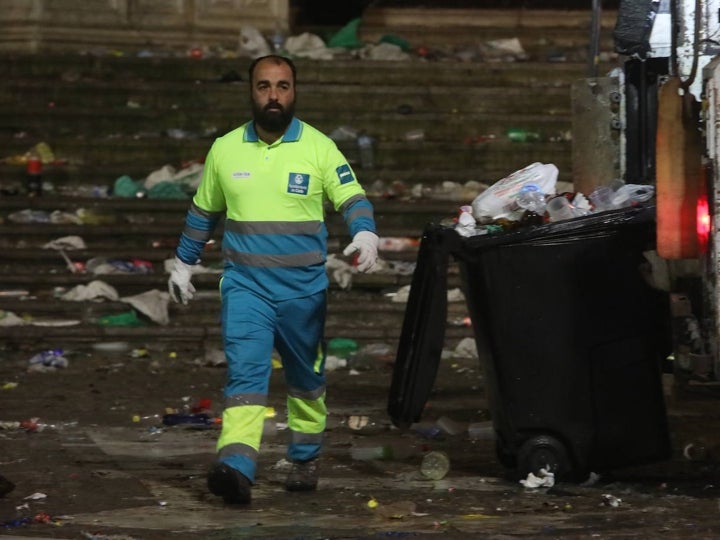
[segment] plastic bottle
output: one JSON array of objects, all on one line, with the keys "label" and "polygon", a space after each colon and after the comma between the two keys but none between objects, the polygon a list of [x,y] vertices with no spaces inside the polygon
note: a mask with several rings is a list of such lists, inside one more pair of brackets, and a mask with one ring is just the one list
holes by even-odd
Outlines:
[{"label": "plastic bottle", "polygon": [[519,128],[511,128],[506,133],[509,139],[514,142],[533,142],[540,141],[541,137],[539,133],[529,131],[525,129]]},{"label": "plastic bottle", "polygon": [[353,447],[351,450],[351,457],[356,460],[368,461],[371,460],[401,460],[411,456],[415,453],[414,449],[408,445],[400,443],[391,443],[386,445],[367,447]]},{"label": "plastic bottle", "polygon": [[446,476],[450,469],[450,461],[449,457],[445,452],[439,451],[429,451],[423,458],[420,467],[421,474],[427,478],[433,480],[440,480]]},{"label": "plastic bottle", "polygon": [[283,51],[285,43],[285,35],[280,22],[276,20],[274,33],[271,37],[271,42],[275,55]]},{"label": "plastic bottle", "polygon": [[382,445],[384,446],[366,447],[353,447],[351,450],[351,457],[355,460],[367,461],[376,460],[393,459],[394,455],[392,446],[388,445]]},{"label": "plastic bottle", "polygon": [[361,134],[358,138],[357,141],[360,159],[360,164],[363,169],[374,169],[374,142],[373,138],[365,134]]},{"label": "plastic bottle", "polygon": [[42,195],[42,162],[39,155],[33,151],[28,156],[26,166],[26,179],[25,177],[27,195],[30,197],[34,197]]},{"label": "plastic bottle", "polygon": [[482,439],[495,439],[495,432],[493,424],[490,420],[485,422],[481,422],[473,423],[469,424],[467,430],[469,438],[473,440]]},{"label": "plastic bottle", "polygon": [[545,195],[537,184],[533,183],[527,183],[518,191],[516,198],[516,202],[519,207],[530,212],[532,212],[538,215],[542,215],[545,213],[546,205]]}]

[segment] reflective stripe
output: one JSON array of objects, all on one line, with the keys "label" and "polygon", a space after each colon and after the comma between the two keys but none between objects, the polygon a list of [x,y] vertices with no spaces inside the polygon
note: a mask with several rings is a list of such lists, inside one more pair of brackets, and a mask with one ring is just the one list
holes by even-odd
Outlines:
[{"label": "reflective stripe", "polygon": [[207,241],[210,237],[212,233],[209,231],[198,230],[198,229],[187,226],[183,230],[183,234],[193,240],[202,241],[203,243]]},{"label": "reflective stripe", "polygon": [[316,265],[324,263],[323,254],[319,251],[314,251],[302,253],[286,255],[280,254],[259,254],[243,253],[227,248],[223,252],[225,259],[233,263],[253,267],[269,268],[282,267],[300,267]]},{"label": "reflective stripe", "polygon": [[279,221],[238,221],[227,219],[225,226],[225,230],[243,234],[293,234],[314,235],[321,234],[322,230],[322,222],[317,220],[297,222]]},{"label": "reflective stripe", "polygon": [[268,398],[267,394],[255,393],[245,393],[241,394],[236,394],[231,396],[227,396],[225,400],[225,408],[250,405],[266,406]]},{"label": "reflective stripe", "polygon": [[291,442],[295,444],[321,444],[323,440],[324,434],[323,432],[317,433],[303,433],[291,430]]},{"label": "reflective stripe", "polygon": [[373,209],[362,206],[358,208],[353,209],[351,213],[347,217],[347,221],[351,222],[360,217],[365,217],[373,219],[374,215]]},{"label": "reflective stripe", "polygon": [[311,391],[302,390],[298,388],[294,387],[289,387],[287,393],[289,397],[294,398],[313,401],[318,399],[322,397],[325,393],[326,389],[324,385]]},{"label": "reflective stripe", "polygon": [[190,206],[189,212],[209,220],[217,220],[223,215],[224,211],[218,211],[214,212],[205,210],[199,207],[193,202]]},{"label": "reflective stripe", "polygon": [[367,200],[366,195],[358,194],[351,197],[344,202],[343,202],[338,211],[341,213],[344,213],[346,209],[357,202],[361,200]]},{"label": "reflective stripe", "polygon": [[222,459],[222,458],[239,455],[247,457],[257,462],[258,451],[250,446],[242,443],[231,443],[219,449],[217,453],[218,458]]}]

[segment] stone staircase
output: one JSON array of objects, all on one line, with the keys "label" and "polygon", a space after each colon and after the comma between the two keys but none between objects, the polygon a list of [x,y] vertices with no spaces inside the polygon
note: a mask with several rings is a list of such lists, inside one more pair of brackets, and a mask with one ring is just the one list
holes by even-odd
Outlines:
[{"label": "stone staircase", "polygon": [[[0,61],[0,138],[4,162],[0,167],[0,309],[22,316],[31,324],[0,328],[0,339],[17,347],[61,346],[123,340],[137,345],[165,342],[197,347],[219,342],[217,274],[197,275],[198,299],[188,307],[169,304],[170,324],[138,326],[98,325],[98,318],[128,311],[127,302],[72,302],[57,300],[59,292],[100,278],[117,289],[121,298],[153,289],[165,290],[167,278],[162,262],[172,256],[189,201],[87,196],[92,190],[106,193],[123,174],[139,181],[160,167],[202,160],[214,137],[240,124],[247,117],[246,59],[72,55],[5,55]],[[541,50],[542,29],[532,27],[533,56],[524,62],[465,62],[448,58],[434,61],[414,56],[408,61],[374,61],[351,58],[323,61],[298,59],[298,115],[328,134],[341,127],[369,133],[375,140],[375,168],[362,169],[354,139],[339,142],[375,203],[380,236],[418,239],[426,222],[452,218],[481,188],[534,161],[553,162],[560,168],[560,181],[572,182],[571,146],[570,85],[587,74],[585,61],[549,62]],[[391,302],[390,295],[411,282],[411,275],[390,271],[371,275],[354,275],[350,291],[331,284],[327,337],[348,337],[364,344],[382,342],[394,346],[400,333],[405,304]],[[59,252],[42,248],[49,241],[71,234],[84,238],[86,249],[65,252],[73,262],[83,263],[94,257],[124,260],[138,259],[152,263],[152,273],[94,275],[70,272]],[[38,142],[46,142],[54,152],[55,162],[44,166],[43,178],[52,188],[38,198],[23,196],[24,167],[17,158]],[[81,208],[101,218],[85,224],[17,223],[9,217],[20,210],[75,212]],[[468,313],[464,302],[451,302],[448,318],[448,346],[471,334],[469,327],[452,324]],[[329,216],[330,252],[338,254],[349,239],[342,223],[332,212]],[[363,28],[364,36],[382,35],[391,23],[371,11]],[[410,264],[415,261],[416,247],[381,253],[387,261]],[[513,127],[541,134],[540,142],[516,143],[505,135]],[[585,31],[581,24],[572,31],[565,29],[565,45],[578,49]],[[477,28],[466,28],[451,41],[438,35],[428,44],[461,43],[460,35],[477,37]],[[216,248],[207,250],[204,265],[218,265],[220,258]],[[523,26],[507,26],[504,36],[522,35]],[[461,285],[455,269],[451,267],[450,288]],[[391,27],[408,32],[419,25],[409,22]],[[75,325],[61,326],[62,321],[76,321]]]}]

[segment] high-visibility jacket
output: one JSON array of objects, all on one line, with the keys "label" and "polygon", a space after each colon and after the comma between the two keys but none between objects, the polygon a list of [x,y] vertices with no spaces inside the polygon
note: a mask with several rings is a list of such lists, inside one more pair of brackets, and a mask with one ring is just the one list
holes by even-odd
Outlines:
[{"label": "high-visibility jacket", "polygon": [[342,214],[351,236],[362,230],[375,232],[373,209],[348,162],[331,139],[305,122],[294,117],[283,137],[269,145],[260,139],[251,121],[215,140],[207,156],[202,179],[186,217],[186,222],[177,250],[177,257],[189,264],[197,263],[220,218],[226,216],[222,246],[226,271],[231,270],[236,279],[269,299],[280,300],[305,296],[324,290],[329,285],[324,263],[327,255],[327,231],[324,221],[324,203],[329,200],[336,211]]}]

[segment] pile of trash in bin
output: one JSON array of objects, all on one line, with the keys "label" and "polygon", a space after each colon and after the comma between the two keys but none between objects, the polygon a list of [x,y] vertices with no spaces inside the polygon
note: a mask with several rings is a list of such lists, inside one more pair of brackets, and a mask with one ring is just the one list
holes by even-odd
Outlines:
[{"label": "pile of trash in bin", "polygon": [[558,169],[554,164],[546,164],[535,162],[498,181],[477,196],[470,205],[461,206],[458,217],[454,222],[454,227],[459,234],[466,237],[498,232],[505,230],[531,226],[571,219],[599,212],[635,206],[648,202],[656,195],[652,185],[634,184],[626,184],[621,181],[617,181],[611,185],[600,185],[587,195],[579,192],[556,192]]}]

